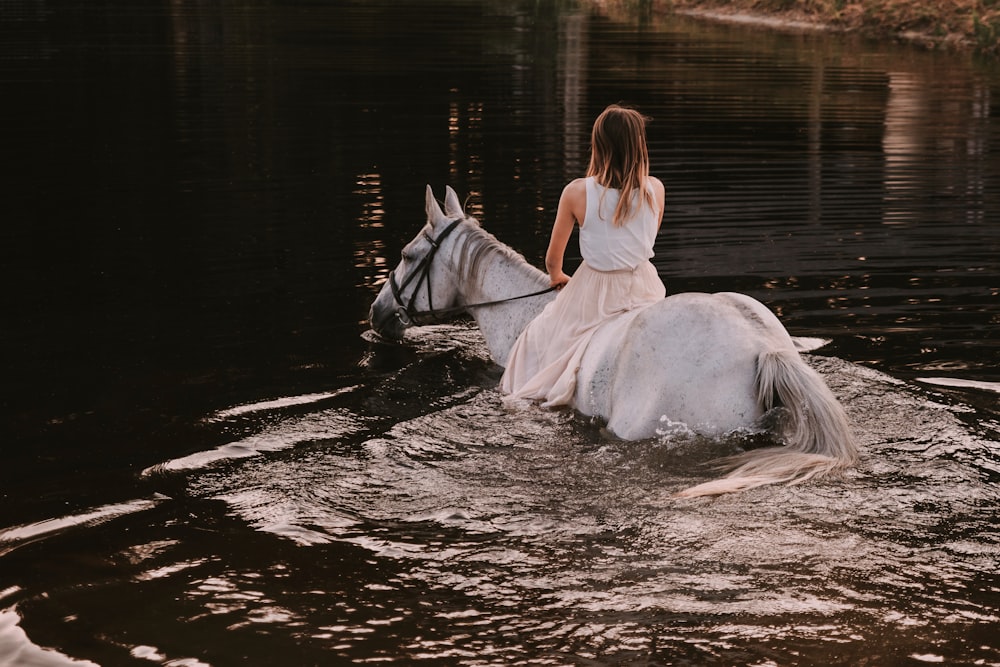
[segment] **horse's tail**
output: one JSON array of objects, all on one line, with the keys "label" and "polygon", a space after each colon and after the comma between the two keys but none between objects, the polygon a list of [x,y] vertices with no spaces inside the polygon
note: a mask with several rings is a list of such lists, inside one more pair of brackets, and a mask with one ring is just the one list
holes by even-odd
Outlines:
[{"label": "horse's tail", "polygon": [[858,452],[844,411],[820,376],[813,370],[792,350],[762,352],[757,359],[756,385],[759,403],[765,412],[779,404],[789,412],[785,446],[753,450],[721,461],[720,468],[730,470],[725,477],[695,486],[680,492],[678,496],[687,497],[724,494],[773,483],[796,484],[815,477],[838,473],[857,462]]}]

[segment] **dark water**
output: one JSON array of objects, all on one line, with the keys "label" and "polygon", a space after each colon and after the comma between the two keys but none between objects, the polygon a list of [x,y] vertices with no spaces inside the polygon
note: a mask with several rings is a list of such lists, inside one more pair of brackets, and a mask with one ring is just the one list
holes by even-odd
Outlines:
[{"label": "dark water", "polygon": [[[203,665],[374,662],[445,664],[1000,664],[1000,409],[1000,110],[1000,73],[994,63],[835,36],[786,34],[645,14],[603,13],[570,3],[478,2],[83,3],[21,0],[0,4],[0,134],[5,176],[0,208],[2,383],[0,387],[0,664]],[[452,185],[489,230],[539,264],[562,185],[585,169],[588,125],[606,103],[635,103],[648,115],[653,171],[668,185],[667,213],[655,260],[669,291],[741,290],[772,306],[793,334],[831,339],[814,363],[853,418],[866,458],[849,479],[703,502],[675,501],[669,494],[708,475],[697,464],[735,447],[678,434],[651,443],[608,443],[594,427],[562,413],[506,415],[493,389],[498,373],[468,325],[430,329],[397,350],[364,340],[367,308],[403,246],[422,224],[424,185]]]}]

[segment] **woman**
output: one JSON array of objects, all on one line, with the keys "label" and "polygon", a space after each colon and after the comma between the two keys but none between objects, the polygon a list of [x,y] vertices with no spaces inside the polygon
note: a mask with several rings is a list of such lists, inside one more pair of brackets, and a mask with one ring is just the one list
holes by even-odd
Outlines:
[{"label": "woman", "polygon": [[[650,175],[645,133],[646,118],[633,109],[611,104],[594,122],[591,140],[591,158],[586,178],[576,179],[563,188],[545,260],[551,284],[561,292],[519,336],[510,353],[500,388],[513,399],[540,400],[544,407],[571,404],[576,390],[576,377],[581,358],[596,328],[612,317],[663,299],[666,291],[651,261],[654,241],[662,221],[665,188],[660,180]],[[571,279],[563,270],[564,253],[575,224],[580,226],[580,249],[584,260]]]}]

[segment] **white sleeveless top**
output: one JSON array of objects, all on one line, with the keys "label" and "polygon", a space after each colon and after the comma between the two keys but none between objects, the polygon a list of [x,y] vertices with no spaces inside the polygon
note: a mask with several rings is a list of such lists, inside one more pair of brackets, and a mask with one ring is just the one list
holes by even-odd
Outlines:
[{"label": "white sleeveless top", "polygon": [[600,186],[594,177],[587,177],[586,182],[587,203],[584,222],[580,229],[579,240],[581,253],[588,266],[599,271],[610,271],[634,268],[654,256],[653,247],[658,230],[659,212],[645,203],[636,192],[637,206],[633,206],[630,217],[622,226],[613,225],[614,212],[620,197],[620,190]]}]

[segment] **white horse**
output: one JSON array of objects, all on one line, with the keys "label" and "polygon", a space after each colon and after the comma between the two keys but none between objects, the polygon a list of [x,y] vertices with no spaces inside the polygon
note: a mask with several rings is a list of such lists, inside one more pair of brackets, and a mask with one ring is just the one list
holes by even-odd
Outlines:
[{"label": "white horse", "polygon": [[[664,421],[681,422],[697,433],[717,437],[737,430],[759,427],[766,412],[781,406],[786,414],[777,436],[784,438],[784,446],[753,450],[724,460],[720,466],[729,470],[725,477],[682,491],[681,496],[715,495],[773,483],[794,483],[843,470],[857,461],[857,450],[844,411],[820,377],[801,360],[794,342],[777,318],[760,302],[738,293],[681,293],[603,325],[591,340],[581,363],[573,409],[605,421],[610,432],[625,440],[654,437]],[[503,366],[519,333],[555,295],[548,288],[548,277],[465,215],[456,193],[448,186],[443,212],[428,185],[426,196],[427,225],[402,251],[402,259],[374,301],[369,315],[372,328],[383,338],[399,340],[407,327],[435,321],[460,312],[470,312],[482,331],[493,360]]]}]

